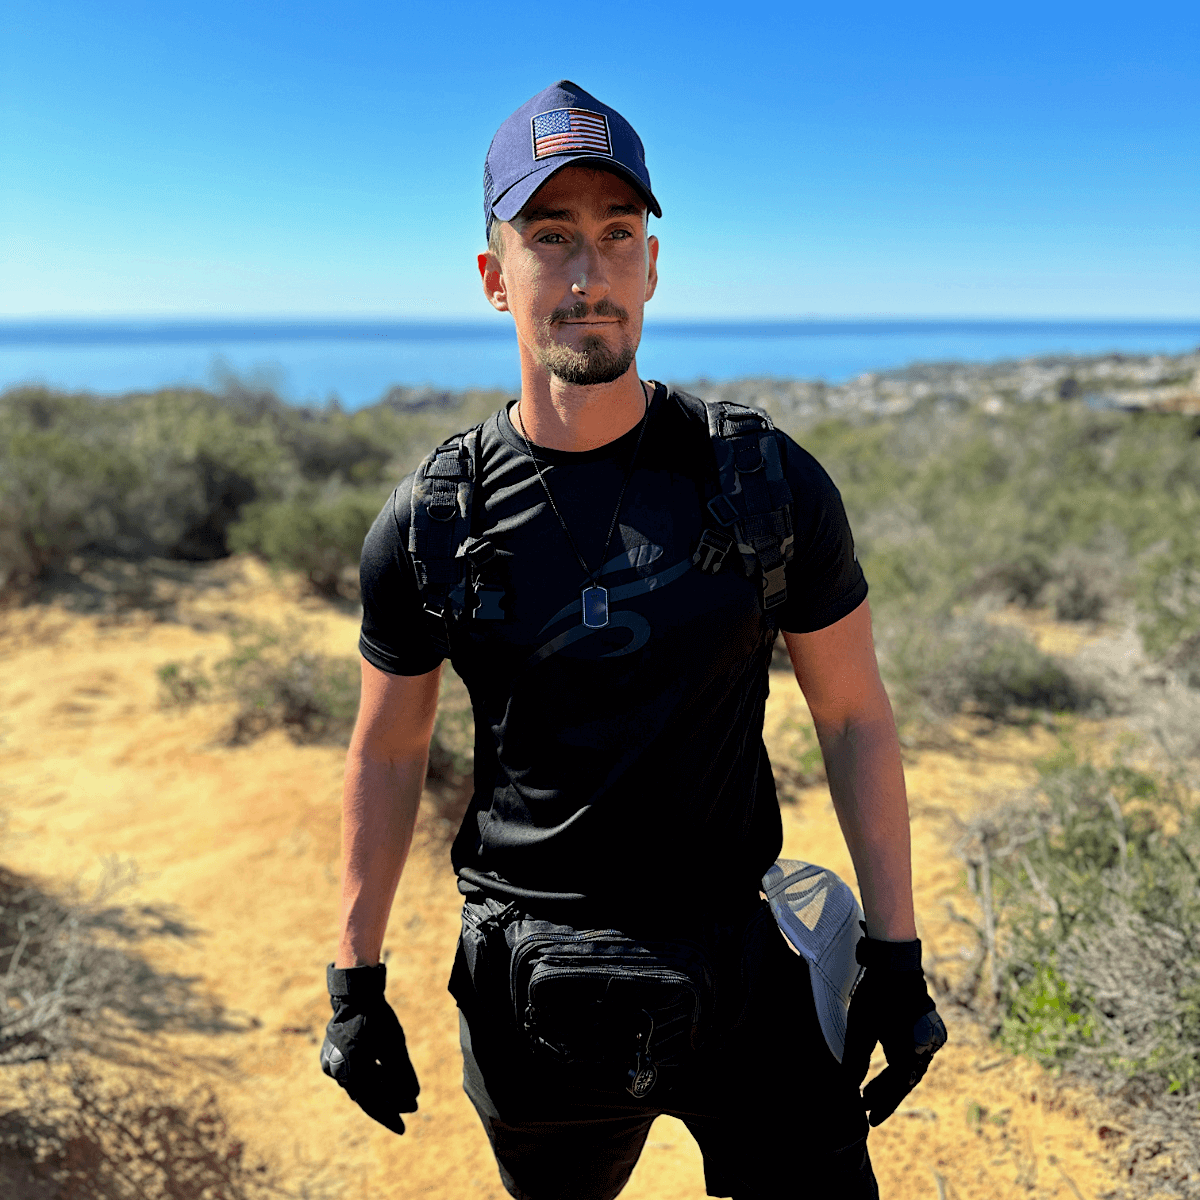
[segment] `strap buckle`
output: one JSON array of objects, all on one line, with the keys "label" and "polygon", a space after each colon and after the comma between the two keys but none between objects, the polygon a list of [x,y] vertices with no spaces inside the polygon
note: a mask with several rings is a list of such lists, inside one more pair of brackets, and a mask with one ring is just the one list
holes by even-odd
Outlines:
[{"label": "strap buckle", "polygon": [[727,527],[734,525],[739,518],[738,510],[724,493],[720,493],[708,501],[707,508],[720,525]]},{"label": "strap buckle", "polygon": [[476,620],[502,621],[506,619],[503,604],[506,594],[505,589],[487,578],[489,573],[487,567],[498,558],[496,547],[486,539],[481,539],[463,547],[462,553],[468,563],[474,601],[471,616]]},{"label": "strap buckle", "polygon": [[734,545],[734,539],[724,532],[707,529],[702,532],[691,562],[704,573],[715,574],[720,571],[726,556]]},{"label": "strap buckle", "polygon": [[786,566],[782,562],[777,566],[770,569],[764,569],[762,573],[763,599],[763,609],[771,609],[785,602],[787,598],[786,573]]}]

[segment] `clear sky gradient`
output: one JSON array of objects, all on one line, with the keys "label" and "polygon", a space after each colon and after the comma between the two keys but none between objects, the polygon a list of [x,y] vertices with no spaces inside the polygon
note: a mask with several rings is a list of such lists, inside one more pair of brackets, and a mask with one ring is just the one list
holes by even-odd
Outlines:
[{"label": "clear sky gradient", "polygon": [[0,317],[91,315],[486,317],[473,259],[483,242],[480,172],[493,129],[529,96],[560,77],[571,78],[621,111],[640,131],[662,217],[661,286],[648,316],[730,318],[863,315],[1195,317],[1200,314],[1200,3],[821,4],[597,3],[581,5],[183,0],[6,0],[0,7]]}]

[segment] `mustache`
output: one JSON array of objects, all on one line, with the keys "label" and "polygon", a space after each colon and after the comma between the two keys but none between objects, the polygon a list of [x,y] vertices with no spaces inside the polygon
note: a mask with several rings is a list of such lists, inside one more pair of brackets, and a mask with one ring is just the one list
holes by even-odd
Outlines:
[{"label": "mustache", "polygon": [[581,320],[589,316],[613,318],[623,321],[628,320],[628,312],[607,297],[603,297],[593,305],[581,300],[566,308],[555,309],[546,320],[548,325],[554,325],[569,320]]}]

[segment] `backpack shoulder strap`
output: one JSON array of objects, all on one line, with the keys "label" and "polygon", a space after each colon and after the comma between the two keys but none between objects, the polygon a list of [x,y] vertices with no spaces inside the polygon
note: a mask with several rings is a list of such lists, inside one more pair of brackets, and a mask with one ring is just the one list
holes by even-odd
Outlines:
[{"label": "backpack shoulder strap", "polygon": [[785,569],[793,554],[793,498],[783,469],[779,435],[768,415],[755,409],[725,401],[704,401],[684,393],[677,393],[685,408],[705,420],[716,460],[718,489],[706,506],[719,528],[705,531],[693,560],[700,569],[712,572],[719,570],[729,549],[736,545],[746,577],[760,577],[763,609],[769,610],[787,601]]},{"label": "backpack shoulder strap", "polygon": [[442,655],[449,656],[449,623],[461,615],[466,603],[466,544],[470,535],[473,495],[480,459],[481,424],[446,440],[426,456],[416,471],[412,488],[408,548],[422,600],[428,634]]}]

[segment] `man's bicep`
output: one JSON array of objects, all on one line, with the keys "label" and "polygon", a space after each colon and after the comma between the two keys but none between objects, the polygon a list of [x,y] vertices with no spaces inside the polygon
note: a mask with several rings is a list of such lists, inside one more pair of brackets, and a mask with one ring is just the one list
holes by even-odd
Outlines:
[{"label": "man's bicep", "polygon": [[806,633],[782,633],[798,680],[817,725],[839,725],[855,719],[872,715],[880,705],[888,703],[879,675],[873,641],[869,603],[864,600],[850,613],[826,628]]},{"label": "man's bicep", "polygon": [[435,721],[442,665],[420,675],[397,675],[380,670],[365,658],[361,658],[362,680],[359,711],[350,751],[363,757],[396,761],[421,757],[427,752]]}]

